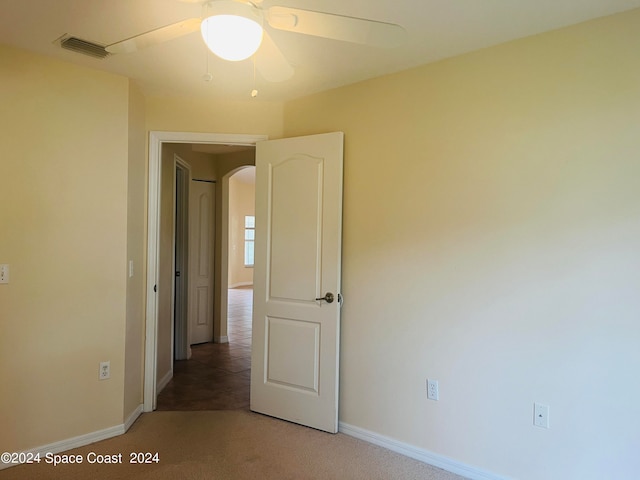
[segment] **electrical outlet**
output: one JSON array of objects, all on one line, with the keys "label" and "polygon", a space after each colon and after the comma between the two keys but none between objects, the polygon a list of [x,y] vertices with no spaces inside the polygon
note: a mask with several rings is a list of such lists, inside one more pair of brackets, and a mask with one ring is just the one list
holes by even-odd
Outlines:
[{"label": "electrical outlet", "polygon": [[438,381],[436,380],[427,379],[427,398],[435,401],[439,400],[439,390]]},{"label": "electrical outlet", "polygon": [[9,265],[7,264],[3,264],[1,265],[0,266],[0,284],[8,284],[9,282]]},{"label": "electrical outlet", "polygon": [[549,406],[542,404],[534,403],[534,425],[540,427],[545,428],[549,428]]},{"label": "electrical outlet", "polygon": [[110,361],[105,361],[107,362],[100,362],[99,378],[100,380],[104,380],[110,378]]}]

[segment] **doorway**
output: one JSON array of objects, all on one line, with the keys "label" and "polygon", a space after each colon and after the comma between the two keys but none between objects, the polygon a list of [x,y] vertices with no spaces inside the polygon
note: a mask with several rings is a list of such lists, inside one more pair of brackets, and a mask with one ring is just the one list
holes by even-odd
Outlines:
[{"label": "doorway", "polygon": [[[338,430],[338,353],[341,300],[340,288],[342,191],[342,171],[344,135],[341,131],[322,134],[260,142],[252,160],[263,174],[257,181],[258,209],[256,214],[258,233],[256,252],[256,300],[253,304],[256,319],[251,352],[252,370],[250,388],[251,410],[334,433]],[[228,226],[224,221],[225,211],[228,219],[228,208],[223,208],[222,251],[228,255]],[[157,331],[150,331],[156,334],[156,340],[144,357],[152,360],[152,369],[156,369]],[[156,379],[152,379],[152,399],[145,396],[144,408],[155,409]],[[150,222],[158,215],[151,197],[148,205]],[[157,251],[150,269],[154,275],[159,259]],[[150,310],[157,323],[157,297],[153,297],[155,305]],[[227,315],[226,301],[218,303],[220,313]],[[163,145],[159,140],[156,146],[150,146],[150,156]],[[302,275],[296,266],[300,263],[307,265]],[[150,243],[159,232],[150,229]],[[223,274],[220,285],[227,286],[228,278]],[[228,183],[222,182],[222,192],[228,191]],[[289,300],[284,309],[280,309],[282,299]],[[153,174],[154,167],[150,159],[150,178]],[[226,317],[219,327],[226,329]],[[145,382],[150,373],[145,370]],[[229,198],[223,194],[223,202]]]},{"label": "doorway", "polygon": [[[208,294],[211,283],[202,281],[212,276],[213,264],[209,259],[213,244],[212,226],[204,220],[209,209],[203,207],[213,205],[212,194],[214,182],[192,178],[189,199],[189,294],[190,298],[189,313],[190,341],[189,356],[175,359],[171,379],[158,393],[156,410],[249,410],[251,370],[251,343],[253,292],[253,246],[255,226],[255,166],[234,168],[224,176],[228,178],[228,269],[227,274],[229,286],[228,295],[227,323],[223,342],[212,343],[213,330],[198,332],[199,327],[204,327],[209,314],[211,302],[203,300]],[[179,205],[181,178],[180,172],[176,169],[176,231],[180,231]],[[194,166],[192,173],[197,177],[199,169]],[[176,276],[176,285],[180,284],[181,276]],[[181,152],[185,159],[190,159],[186,152]],[[179,235],[175,246],[181,245]],[[225,167],[222,162],[218,167]]]},{"label": "doorway", "polygon": [[[162,146],[166,143],[187,143],[255,146],[256,142],[267,139],[267,135],[203,134],[180,132],[150,132],[149,153],[148,245],[147,284],[147,305],[144,392],[144,411],[153,411],[156,406],[158,379],[158,307],[159,297],[157,292],[160,276],[159,260],[160,232],[160,184],[161,180]],[[220,186],[220,192],[217,196],[221,203],[220,244],[216,246],[215,259],[218,266],[216,270],[223,273],[216,276],[216,302],[214,316],[214,321],[220,330],[216,333],[220,342],[227,333],[226,328],[228,316],[227,308],[228,288],[227,262],[228,254],[228,179],[226,175]]]}]

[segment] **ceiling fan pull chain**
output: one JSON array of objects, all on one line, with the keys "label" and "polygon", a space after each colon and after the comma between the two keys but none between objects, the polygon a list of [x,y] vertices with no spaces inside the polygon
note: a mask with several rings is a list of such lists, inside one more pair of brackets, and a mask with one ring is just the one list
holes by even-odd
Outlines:
[{"label": "ceiling fan pull chain", "polygon": [[255,52],[252,58],[253,66],[253,87],[254,87],[251,92],[251,96],[252,98],[256,98],[258,94],[258,90],[256,88],[256,55]]},{"label": "ceiling fan pull chain", "polygon": [[204,48],[205,52],[206,58],[205,56],[206,68],[206,72],[203,76],[203,80],[206,82],[210,82],[213,78],[213,76],[210,72],[209,63],[210,52],[209,52],[208,48]]}]

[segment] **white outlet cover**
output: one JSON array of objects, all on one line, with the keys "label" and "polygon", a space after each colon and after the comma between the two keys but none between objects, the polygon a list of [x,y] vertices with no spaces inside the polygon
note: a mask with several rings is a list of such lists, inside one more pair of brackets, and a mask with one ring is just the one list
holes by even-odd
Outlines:
[{"label": "white outlet cover", "polygon": [[439,400],[439,390],[438,381],[436,380],[427,379],[427,398],[428,398],[435,401]]},{"label": "white outlet cover", "polygon": [[110,361],[105,361],[107,362],[100,362],[99,377],[100,380],[104,380],[110,378]]}]

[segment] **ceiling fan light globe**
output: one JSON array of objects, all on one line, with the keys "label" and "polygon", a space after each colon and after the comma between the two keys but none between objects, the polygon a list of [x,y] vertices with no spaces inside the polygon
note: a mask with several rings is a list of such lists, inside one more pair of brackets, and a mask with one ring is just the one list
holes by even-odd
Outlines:
[{"label": "ceiling fan light globe", "polygon": [[215,15],[204,19],[201,24],[201,32],[206,45],[213,53],[223,59],[231,61],[240,61],[251,57],[257,50],[262,42],[263,30],[261,25],[253,20],[242,16],[234,15]]}]

